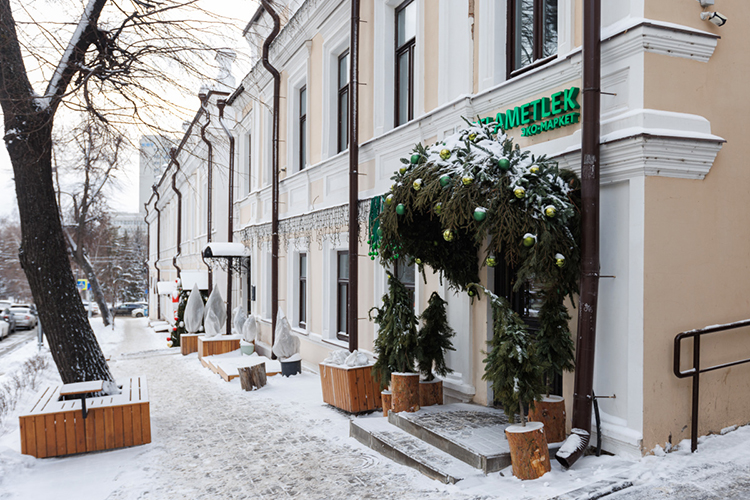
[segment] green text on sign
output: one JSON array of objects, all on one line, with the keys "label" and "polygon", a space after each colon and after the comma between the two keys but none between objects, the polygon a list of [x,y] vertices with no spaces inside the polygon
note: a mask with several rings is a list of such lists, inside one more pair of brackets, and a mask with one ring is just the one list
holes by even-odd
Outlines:
[{"label": "green text on sign", "polygon": [[496,122],[495,134],[500,128],[506,131],[514,128],[522,127],[522,136],[527,137],[573,124],[578,123],[580,119],[580,113],[575,111],[581,108],[577,100],[581,88],[572,87],[556,93],[550,96],[533,101],[498,114],[494,118],[490,117],[482,119],[483,123]]}]

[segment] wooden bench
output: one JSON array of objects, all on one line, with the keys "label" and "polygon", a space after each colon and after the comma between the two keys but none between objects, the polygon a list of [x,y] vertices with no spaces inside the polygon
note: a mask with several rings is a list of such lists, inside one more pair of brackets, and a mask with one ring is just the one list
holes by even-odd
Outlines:
[{"label": "wooden bench", "polygon": [[124,380],[121,394],[86,398],[87,418],[83,418],[81,400],[60,401],[60,393],[62,386],[48,386],[37,394],[29,412],[19,416],[22,453],[40,458],[66,455],[146,444],[151,442],[150,412],[147,385],[145,377],[133,377]]},{"label": "wooden bench", "polygon": [[380,389],[372,374],[372,365],[357,367],[351,367],[319,363],[323,399],[325,403],[351,413],[356,413],[372,411],[382,407]]}]

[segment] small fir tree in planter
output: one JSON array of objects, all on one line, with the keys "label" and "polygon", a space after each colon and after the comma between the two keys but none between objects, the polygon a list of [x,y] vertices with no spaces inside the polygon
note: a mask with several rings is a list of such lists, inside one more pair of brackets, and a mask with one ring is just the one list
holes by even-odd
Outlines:
[{"label": "small fir tree in planter", "polygon": [[527,425],[523,410],[540,398],[545,389],[543,381],[544,368],[539,357],[537,348],[526,326],[518,315],[511,308],[506,300],[487,291],[491,301],[493,313],[493,338],[488,342],[490,349],[485,360],[486,365],[483,379],[488,380],[492,385],[496,400],[502,404],[506,413],[509,417],[518,411],[520,424],[510,426],[506,429],[514,475],[521,479],[534,479],[550,471],[549,454],[543,424],[539,422],[531,422]]},{"label": "small fir tree in planter", "polygon": [[446,303],[437,292],[433,292],[428,302],[428,306],[421,315],[423,324],[418,333],[416,358],[418,368],[424,380],[420,385],[420,406],[427,406],[435,404],[442,404],[442,381],[434,379],[436,374],[442,377],[453,371],[446,366],[445,354],[446,350],[455,350],[450,339],[456,334],[447,321]]},{"label": "small fir tree in planter", "polygon": [[[382,390],[391,383],[393,387],[393,411],[415,411],[419,409],[419,375],[414,373],[414,360],[416,356],[417,334],[417,319],[414,313],[411,296],[405,286],[392,273],[388,272],[389,293],[383,296],[383,304],[381,308],[373,307],[370,311],[370,319],[378,325],[378,335],[374,343],[374,351],[378,358],[373,367],[373,373]],[[393,381],[400,374],[409,374],[403,380]],[[401,393],[402,382],[407,383],[405,393]],[[373,310],[378,312],[373,318]]]}]

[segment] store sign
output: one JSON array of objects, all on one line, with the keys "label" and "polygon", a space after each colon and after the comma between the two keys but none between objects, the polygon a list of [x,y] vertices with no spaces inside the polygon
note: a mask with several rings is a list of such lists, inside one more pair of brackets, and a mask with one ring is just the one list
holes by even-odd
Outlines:
[{"label": "store sign", "polygon": [[575,86],[547,97],[533,101],[498,114],[494,118],[490,117],[482,119],[482,123],[489,123],[496,122],[495,134],[500,129],[507,131],[521,126],[521,137],[529,137],[577,123],[580,121],[580,106],[577,100],[581,89]]}]

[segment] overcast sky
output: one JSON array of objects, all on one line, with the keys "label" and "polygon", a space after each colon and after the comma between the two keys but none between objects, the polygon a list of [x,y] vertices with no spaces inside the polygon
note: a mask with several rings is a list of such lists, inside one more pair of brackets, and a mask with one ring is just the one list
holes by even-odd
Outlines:
[{"label": "overcast sky", "polygon": [[[204,7],[220,15],[233,19],[232,23],[227,25],[226,34],[232,34],[233,46],[238,52],[247,51],[248,47],[242,36],[241,32],[257,8],[258,0],[224,0],[218,1],[202,0]],[[120,211],[138,212],[138,155],[133,153],[123,172],[119,176],[119,182],[117,188],[110,193],[108,197],[109,204],[113,210]],[[0,217],[17,214],[15,191],[12,168],[4,143],[0,147]],[[51,8],[60,3],[47,0],[37,0],[30,3],[42,4],[46,10]],[[234,75],[238,83],[243,78],[245,69],[238,71],[235,67]],[[197,107],[197,96],[183,103],[188,107]],[[71,0],[70,5],[81,4],[75,0]]]}]

